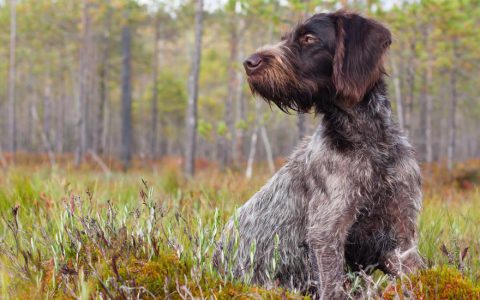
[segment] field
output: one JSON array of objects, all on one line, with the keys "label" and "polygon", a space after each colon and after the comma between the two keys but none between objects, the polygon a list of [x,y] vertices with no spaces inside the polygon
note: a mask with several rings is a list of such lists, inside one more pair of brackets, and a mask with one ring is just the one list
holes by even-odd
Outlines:
[{"label": "field", "polygon": [[[257,170],[253,180],[247,181],[241,173],[233,171],[222,173],[205,166],[191,182],[181,178],[175,160],[151,163],[149,168],[138,166],[128,173],[114,172],[107,174],[89,165],[79,170],[65,166],[52,168],[42,165],[18,165],[2,171],[0,178],[0,271],[1,299],[50,298],[94,299],[167,298],[177,299],[206,298],[228,299],[234,297],[242,299],[275,298],[303,298],[297,293],[284,291],[280,288],[267,290],[233,280],[228,270],[220,275],[212,266],[211,255],[222,226],[236,208],[249,198],[269,176],[264,170]],[[451,173],[438,166],[424,166],[425,188],[424,206],[420,220],[420,250],[428,265],[428,269],[416,274],[394,280],[378,272],[372,274],[349,274],[350,281],[345,285],[348,297],[399,299],[470,299],[480,297],[480,191],[477,186],[480,181],[480,161],[471,161],[460,165]]]}]

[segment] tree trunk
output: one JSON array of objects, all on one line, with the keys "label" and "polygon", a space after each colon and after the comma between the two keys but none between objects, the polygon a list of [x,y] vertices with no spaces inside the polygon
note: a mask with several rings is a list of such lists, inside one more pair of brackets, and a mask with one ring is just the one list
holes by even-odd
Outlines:
[{"label": "tree trunk", "polygon": [[[236,70],[235,72],[237,88],[236,89],[236,105],[235,112],[236,110],[235,121],[235,129],[233,139],[233,154],[234,166],[239,167],[245,156],[244,151],[244,125],[246,117],[245,106],[245,94],[243,89],[244,79],[243,68],[240,70]],[[244,56],[243,41],[244,33],[246,29],[246,26],[244,18],[240,18],[238,23],[237,46],[238,47],[237,60],[241,60]],[[240,126],[236,126],[237,123]]]},{"label": "tree trunk", "polygon": [[6,115],[8,130],[8,146],[7,151],[15,152],[17,147],[16,140],[16,120],[15,97],[16,66],[16,31],[17,27],[16,18],[16,0],[11,0],[10,3],[11,12],[10,27],[10,49],[9,66],[8,89],[8,100],[7,117]]},{"label": "tree trunk", "polygon": [[427,46],[428,56],[427,61],[426,80],[425,84],[427,88],[426,93],[426,110],[425,121],[426,125],[425,130],[426,155],[425,160],[429,163],[433,162],[433,144],[432,125],[433,103],[432,95],[433,91],[431,90],[433,70],[433,61],[431,55],[433,54],[430,50],[430,43],[427,36]]},{"label": "tree trunk", "polygon": [[405,135],[411,138],[412,118],[414,97],[415,79],[415,41],[412,41],[410,45],[410,57],[408,61],[407,70],[407,87],[408,91],[406,97],[404,121]]},{"label": "tree trunk", "polygon": [[132,102],[131,95],[132,91],[131,84],[131,34],[129,25],[127,22],[122,29],[122,36],[121,40],[122,46],[122,143],[121,158],[124,171],[128,170],[131,164],[132,150]]},{"label": "tree trunk", "polygon": [[184,172],[187,177],[193,177],[195,170],[196,133],[197,129],[197,116],[198,84],[200,70],[201,56],[201,49],[203,26],[203,0],[196,0],[195,25],[195,43],[193,51],[190,75],[189,78],[189,93],[187,115],[186,133],[185,166]]},{"label": "tree trunk", "polygon": [[48,151],[52,150],[51,143],[51,103],[52,101],[51,96],[52,98],[51,91],[51,81],[50,76],[47,76],[47,83],[46,83],[44,88],[43,107],[43,130],[48,147],[49,148],[44,150]]},{"label": "tree trunk", "polygon": [[98,154],[103,154],[106,146],[104,137],[106,129],[106,123],[105,119],[106,111],[106,107],[108,99],[108,86],[109,64],[108,60],[110,56],[110,37],[111,21],[112,9],[110,6],[110,1],[107,1],[107,11],[105,19],[104,31],[102,37],[102,43],[101,58],[99,74],[99,101],[97,115],[97,127],[95,147],[94,148]]},{"label": "tree trunk", "polygon": [[431,162],[433,161],[432,146],[432,123],[432,100],[430,88],[431,83],[432,69],[431,53],[429,39],[429,30],[427,26],[426,28],[423,28],[423,39],[425,48],[427,52],[427,60],[426,65],[422,72],[422,83],[420,101],[420,152],[422,161]]},{"label": "tree trunk", "polygon": [[158,153],[157,149],[158,145],[157,139],[158,135],[158,83],[159,53],[159,45],[158,45],[160,37],[159,21],[158,16],[155,16],[154,24],[155,28],[154,47],[153,59],[152,64],[153,64],[152,77],[152,95],[151,104],[152,108],[151,113],[151,122],[150,145],[150,155],[152,159],[156,158]]},{"label": "tree trunk", "polygon": [[250,150],[247,163],[246,174],[246,178],[249,179],[253,176],[253,165],[255,157],[258,137],[258,133],[260,132],[264,145],[267,158],[268,167],[270,172],[273,173],[275,172],[275,168],[272,149],[269,141],[267,132],[265,126],[260,122],[263,118],[260,110],[261,108],[261,102],[256,100],[255,105],[255,125],[254,129],[252,133],[251,141]]},{"label": "tree trunk", "polygon": [[265,126],[262,125],[260,129],[261,129],[262,138],[264,143],[267,159],[267,161],[270,173],[272,173],[272,175],[275,171],[275,167],[274,162],[273,155]]},{"label": "tree trunk", "polygon": [[[456,135],[456,123],[457,97],[457,76],[455,63],[453,63],[450,72],[451,96],[451,100],[449,114],[449,139],[447,149],[447,166],[449,170],[452,170],[455,159]],[[458,58],[457,47],[457,41],[458,40],[454,39],[453,44],[453,62],[456,62]]]},{"label": "tree trunk", "polygon": [[422,161],[427,161],[427,121],[428,107],[427,109],[428,88],[427,71],[422,69],[422,81],[421,94],[419,98],[420,104],[420,128],[419,151],[419,159]]},{"label": "tree trunk", "polygon": [[393,76],[393,82],[395,94],[395,99],[397,114],[398,124],[401,130],[404,131],[404,123],[403,104],[401,90],[400,77],[397,64],[394,58],[393,54],[390,55],[391,60],[390,60],[392,68]]},{"label": "tree trunk", "polygon": [[421,139],[422,145],[421,151],[423,160],[429,163],[433,162],[433,152],[432,129],[432,117],[433,103],[431,89],[430,87],[432,83],[432,55],[429,38],[429,29],[428,27],[424,29],[423,35],[425,46],[427,53],[427,58],[426,67],[422,76],[423,81],[422,86],[421,107],[420,124],[422,135]]},{"label": "tree trunk", "polygon": [[227,69],[228,77],[228,82],[227,93],[224,116],[226,127],[227,125],[227,133],[221,137],[221,169],[223,169],[231,164],[231,154],[233,151],[232,142],[232,138],[235,134],[234,113],[234,99],[236,95],[236,91],[239,87],[238,86],[236,67],[238,60],[238,41],[237,22],[233,21],[230,25],[229,36],[229,43],[230,49],[229,60]]},{"label": "tree trunk", "polygon": [[[35,130],[34,117],[32,113],[32,109],[31,109],[36,102],[36,91],[34,87],[36,78],[33,74],[30,74],[26,83],[26,88],[28,96],[27,100],[28,104],[28,110],[27,131],[27,135],[29,140],[28,147],[29,151],[34,152],[36,148],[36,142],[37,134]],[[29,60],[29,68],[32,69],[34,64]]]},{"label": "tree trunk", "polygon": [[[419,148],[418,146],[419,160],[422,161],[426,161],[426,151],[427,145],[426,147],[427,117],[426,119],[427,111],[427,99],[428,89],[427,72],[426,68],[421,70],[421,90],[419,100],[420,108],[419,139]],[[428,34],[425,28],[423,28],[423,40],[424,46],[427,46]]]},{"label": "tree trunk", "polygon": [[79,93],[78,94],[76,112],[77,112],[76,129],[76,146],[75,165],[78,166],[82,163],[86,149],[87,135],[86,119],[87,113],[87,101],[88,79],[87,68],[89,56],[90,41],[90,26],[89,5],[86,0],[83,0],[82,27],[83,31],[82,38],[82,45],[80,55]]},{"label": "tree trunk", "polygon": [[103,154],[105,145],[104,145],[103,141],[105,121],[105,110],[107,99],[107,95],[108,91],[107,86],[107,75],[108,71],[107,62],[103,61],[101,64],[99,74],[99,101],[97,115],[97,124],[96,143],[95,147],[97,154]]},{"label": "tree trunk", "polygon": [[405,101],[404,123],[404,127],[405,135],[409,138],[411,138],[412,122],[413,103],[414,79],[414,71],[412,70],[413,66],[408,66],[407,69],[407,83],[408,89]]},{"label": "tree trunk", "polygon": [[239,78],[239,87],[237,91],[237,106],[236,104],[237,117],[236,118],[240,125],[235,131],[234,156],[234,163],[236,167],[240,166],[241,162],[243,161],[245,156],[244,149],[244,141],[245,137],[244,130],[244,124],[246,116],[245,107],[245,94],[242,89],[243,83],[243,79],[242,75],[238,74],[237,75]]},{"label": "tree trunk", "polygon": [[258,124],[254,127],[253,133],[252,131],[250,149],[247,163],[246,174],[245,174],[247,179],[251,179],[251,178],[253,174],[253,165],[255,157],[256,150],[257,144],[259,127]]},{"label": "tree trunk", "polygon": [[65,93],[66,94],[64,90],[62,90],[58,100],[59,101],[59,105],[57,106],[56,113],[57,114],[55,136],[55,152],[58,154],[63,153],[64,149],[65,117],[66,111],[65,107],[66,97]]},{"label": "tree trunk", "polygon": [[106,156],[111,156],[112,149],[112,136],[109,134],[112,132],[113,124],[112,118],[113,112],[112,105],[108,98],[108,94],[105,102],[104,123],[103,128],[101,140],[102,140],[102,145],[103,151],[102,149],[102,154]]}]

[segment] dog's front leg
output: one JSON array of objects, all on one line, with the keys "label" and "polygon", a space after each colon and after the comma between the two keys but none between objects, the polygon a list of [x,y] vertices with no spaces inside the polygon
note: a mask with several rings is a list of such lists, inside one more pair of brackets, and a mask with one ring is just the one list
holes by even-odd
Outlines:
[{"label": "dog's front leg", "polygon": [[325,201],[326,197],[319,197],[311,201],[309,211],[309,226],[307,236],[309,244],[310,256],[314,278],[317,282],[318,291],[317,294],[320,299],[345,299],[345,294],[343,288],[345,280],[344,268],[345,264],[345,244],[349,229],[355,222],[357,211],[354,204],[349,201],[345,201],[338,199],[331,201]]},{"label": "dog's front leg", "polygon": [[422,196],[420,172],[418,165],[413,158],[406,158],[397,167],[395,173],[397,177],[394,185],[395,189],[391,200],[387,202],[385,210],[389,212],[391,217],[385,221],[389,222],[395,237],[396,246],[394,250],[389,253],[383,253],[383,263],[387,272],[396,276],[413,272],[424,266],[423,260],[418,252],[417,245],[417,217],[422,204]]}]

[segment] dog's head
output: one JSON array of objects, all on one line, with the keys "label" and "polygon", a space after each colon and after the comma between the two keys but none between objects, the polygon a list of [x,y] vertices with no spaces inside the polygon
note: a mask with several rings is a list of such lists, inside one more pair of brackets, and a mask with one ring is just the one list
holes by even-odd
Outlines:
[{"label": "dog's head", "polygon": [[313,107],[319,108],[325,106],[324,102],[334,98],[335,105],[351,107],[363,99],[365,95],[381,77],[384,73],[382,58],[391,43],[391,35],[389,30],[376,21],[365,18],[357,14],[341,11],[328,14],[323,13],[315,15],[300,24],[292,31],[284,36],[278,44],[261,48],[244,62],[249,84],[253,92],[274,103],[284,111],[293,110],[301,112],[308,112]]}]

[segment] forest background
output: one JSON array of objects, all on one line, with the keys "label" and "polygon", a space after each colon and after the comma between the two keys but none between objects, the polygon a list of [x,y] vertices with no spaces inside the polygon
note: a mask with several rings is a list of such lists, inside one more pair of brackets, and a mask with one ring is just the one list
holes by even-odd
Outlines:
[{"label": "forest background", "polygon": [[475,0],[369,1],[236,0],[216,1],[158,1],[100,0],[13,0],[0,2],[0,131],[1,163],[5,166],[18,155],[39,154],[52,165],[63,159],[79,166],[85,159],[92,159],[105,168],[112,167],[111,159],[121,160],[124,170],[130,167],[132,158],[155,160],[167,157],[177,158],[189,176],[193,174],[192,160],[213,163],[223,169],[231,167],[244,170],[256,161],[266,161],[272,170],[276,159],[286,157],[302,137],[313,132],[320,120],[311,114],[287,115],[253,98],[246,83],[241,61],[259,46],[278,41],[282,33],[313,13],[342,8],[347,8],[378,19],[389,27],[393,34],[394,40],[386,62],[390,95],[396,120],[417,149],[419,160],[423,162],[444,161],[450,169],[456,162],[480,156],[480,91],[479,76],[480,4]]}]

